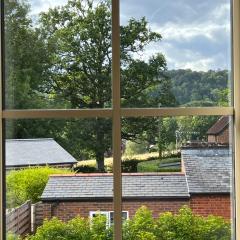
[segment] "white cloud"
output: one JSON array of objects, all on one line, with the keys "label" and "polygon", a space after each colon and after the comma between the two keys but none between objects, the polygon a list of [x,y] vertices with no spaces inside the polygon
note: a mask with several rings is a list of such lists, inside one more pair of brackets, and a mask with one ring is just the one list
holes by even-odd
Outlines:
[{"label": "white cloud", "polygon": [[67,0],[32,0],[31,3],[31,15],[36,15],[40,13],[40,12],[44,12],[48,10],[49,8],[53,8],[57,6],[60,6],[66,4]]}]

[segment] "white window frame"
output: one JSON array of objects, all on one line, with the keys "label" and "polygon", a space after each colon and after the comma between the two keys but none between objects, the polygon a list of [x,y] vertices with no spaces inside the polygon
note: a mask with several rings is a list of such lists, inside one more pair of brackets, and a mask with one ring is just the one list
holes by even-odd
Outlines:
[{"label": "white window frame", "polygon": [[[111,214],[114,214],[114,211],[91,211],[90,210],[89,215],[91,221],[94,217],[94,215],[105,215],[107,219],[106,224],[106,228],[108,228],[112,226],[114,224],[111,224]],[[122,211],[122,213],[127,213],[127,217],[126,220],[129,220],[129,211]]]}]

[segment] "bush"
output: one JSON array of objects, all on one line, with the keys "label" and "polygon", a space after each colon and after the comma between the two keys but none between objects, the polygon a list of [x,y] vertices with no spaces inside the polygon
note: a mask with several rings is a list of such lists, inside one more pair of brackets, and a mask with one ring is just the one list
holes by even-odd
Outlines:
[{"label": "bush", "polygon": [[20,237],[14,234],[9,232],[8,234],[7,232],[7,240],[20,240]]},{"label": "bush", "polygon": [[54,218],[48,221],[44,221],[43,226],[39,227],[35,235],[34,236],[30,236],[25,240],[112,240],[112,233],[111,229],[106,229],[106,218],[100,215],[95,217],[91,223],[88,219],[80,218],[82,217],[77,217],[65,223],[58,219]]},{"label": "bush", "polygon": [[122,172],[126,173],[130,173],[137,172],[138,168],[137,170],[138,164],[140,161],[136,159],[129,159],[131,160],[125,159],[127,160],[122,161]]},{"label": "bush", "polygon": [[124,240],[147,239],[152,240],[231,240],[231,227],[230,223],[224,220],[223,218],[214,216],[210,216],[206,218],[193,214],[190,208],[186,207],[180,209],[179,213],[175,215],[168,212],[161,214],[157,220],[153,220],[151,212],[145,207],[141,207],[136,213],[132,220],[127,221],[124,225],[123,232]]},{"label": "bush", "polygon": [[81,166],[78,166],[75,168],[74,169],[75,172],[78,173],[95,173],[99,171],[95,168],[96,167],[85,165]]},{"label": "bush", "polygon": [[[194,215],[189,207],[184,207],[175,215],[169,212],[160,215],[158,219],[153,219],[151,211],[143,206],[138,210],[133,218],[124,222],[123,227],[123,239],[126,240],[200,240],[231,240],[231,224],[220,217],[210,216],[206,218],[200,216]],[[27,238],[27,240],[113,240],[113,232],[112,228],[106,228],[106,220],[105,216],[98,215],[100,216],[95,217],[91,223],[88,219],[77,217],[65,223],[55,218],[44,222],[43,226],[39,227],[35,235]]]},{"label": "bush", "polygon": [[128,156],[132,156],[136,154],[142,154],[148,152],[147,150],[148,146],[147,143],[143,142],[142,143],[138,143],[130,141],[127,141],[126,144],[126,148],[124,154],[124,155]]},{"label": "bush", "polygon": [[7,176],[6,182],[7,188],[7,207],[12,208],[18,206],[22,204],[28,200],[30,200],[34,203],[38,201],[48,181],[49,175],[56,174],[69,173],[70,171],[65,169],[61,169],[46,167],[41,167],[37,168],[31,168],[20,170],[15,171],[11,171]]},{"label": "bush", "polygon": [[231,227],[230,223],[225,221],[222,217],[210,216],[206,218],[193,214],[191,210],[187,207],[183,207],[185,208],[180,209],[179,214],[175,215],[169,213],[165,213],[160,216],[156,223],[156,235],[157,239],[162,240],[183,240],[181,239],[188,240],[231,240]]}]

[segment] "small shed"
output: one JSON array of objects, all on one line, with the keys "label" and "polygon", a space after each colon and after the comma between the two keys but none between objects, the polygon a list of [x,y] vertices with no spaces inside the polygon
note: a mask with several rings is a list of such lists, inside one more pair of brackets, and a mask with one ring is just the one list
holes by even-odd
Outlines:
[{"label": "small shed", "polygon": [[72,168],[73,164],[77,163],[76,159],[62,147],[52,138],[45,138],[41,139],[7,139],[5,143],[6,159],[6,170],[18,169],[25,168],[31,166],[43,166],[47,165],[52,166],[66,168]]}]

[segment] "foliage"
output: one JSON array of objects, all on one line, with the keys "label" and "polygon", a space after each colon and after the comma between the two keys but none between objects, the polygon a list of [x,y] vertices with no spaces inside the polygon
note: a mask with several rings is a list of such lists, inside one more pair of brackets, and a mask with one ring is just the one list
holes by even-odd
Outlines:
[{"label": "foliage", "polygon": [[14,234],[9,232],[8,234],[7,232],[7,238],[6,236],[7,240],[20,240],[22,239],[18,236]]},{"label": "foliage", "polygon": [[[143,240],[203,240],[231,240],[231,226],[229,222],[220,217],[213,216],[203,217],[193,214],[191,210],[187,207],[180,209],[178,214],[173,214],[169,212],[163,213],[157,219],[153,219],[151,211],[144,206],[140,207],[132,219],[128,220],[123,223],[123,240],[134,240],[138,239]],[[105,216],[100,215],[91,220],[77,217],[65,223],[55,218],[44,222],[43,226],[38,228],[36,234],[27,238],[27,240],[97,240],[109,240],[113,239],[113,231],[112,227],[106,227],[106,220]]]},{"label": "foliage", "polygon": [[83,166],[78,166],[74,168],[74,172],[79,173],[93,173],[97,172],[97,170],[94,166],[82,165]]},{"label": "foliage", "polygon": [[159,240],[183,240],[181,239],[188,240],[231,240],[231,224],[220,217],[210,216],[206,218],[200,216],[194,215],[188,207],[183,207],[179,212],[176,216],[170,213],[165,213],[160,216],[156,223],[156,235]]},{"label": "foliage", "polygon": [[[65,6],[51,9],[47,12],[41,14],[39,25],[39,30],[41,37],[45,42],[45,47],[48,53],[48,74],[45,80],[45,94],[50,94],[54,96],[61,96],[69,103],[72,108],[102,108],[111,106],[111,67],[112,63],[111,32],[111,7],[108,0],[104,0],[97,3],[91,0],[84,3],[80,0],[76,1],[69,0]],[[136,19],[130,19],[128,23],[121,27],[121,62],[122,90],[121,97],[123,106],[155,106],[160,103],[163,105],[173,104],[175,99],[170,90],[171,85],[170,79],[165,76],[166,67],[166,62],[164,57],[160,52],[145,61],[135,59],[134,54],[143,52],[146,47],[152,42],[157,42],[161,41],[161,35],[149,29],[147,20],[144,17],[138,20]],[[93,153],[97,161],[97,166],[99,170],[104,171],[104,154],[111,146],[111,130],[105,119],[97,119],[96,125],[90,121],[81,122],[81,128],[74,126],[66,131],[69,136],[75,135],[79,139],[85,138],[84,129],[92,128],[91,132],[88,136],[88,141],[82,141],[82,147]],[[139,127],[145,127],[149,128],[150,125],[138,120],[134,126],[127,120],[122,122],[134,131],[124,131],[124,138],[133,140],[137,138]],[[164,94],[151,96],[151,90],[154,86],[158,86],[164,90]]]},{"label": "foliage", "polygon": [[131,141],[127,141],[126,144],[126,148],[124,154],[124,155],[131,156],[136,155],[134,154],[139,154],[146,153],[148,148],[148,146],[146,142],[143,142],[139,143]]},{"label": "foliage", "polygon": [[[210,70],[206,72],[199,72],[188,69],[186,70],[181,69],[175,70],[168,71],[167,75],[171,78],[172,82],[172,89],[173,93],[176,98],[177,102],[181,105],[191,102],[196,101],[207,101],[212,102],[216,106],[224,106],[228,105],[229,99],[231,94],[228,88],[229,78],[229,71],[225,70],[218,71]],[[202,103],[201,106],[205,106]]]},{"label": "foliage", "polygon": [[38,201],[48,181],[49,175],[56,174],[69,173],[70,171],[65,169],[61,169],[46,167],[39,167],[37,168],[30,168],[21,170],[11,171],[7,176],[6,182],[7,190],[7,207],[12,208],[18,206],[22,204],[28,200],[30,200],[34,203]]},{"label": "foliage", "polygon": [[122,166],[121,164],[122,170],[122,172],[127,173],[132,173],[137,172],[137,168],[138,164],[140,161],[136,159],[124,159],[126,160],[122,161]]},{"label": "foliage", "polygon": [[27,240],[108,240],[112,239],[111,234],[111,230],[106,228],[106,220],[104,216],[98,215],[100,216],[95,217],[91,223],[88,219],[80,218],[82,217],[77,217],[65,223],[61,221],[56,218],[54,218],[48,221],[44,221],[44,224],[38,228],[36,234],[27,238]]},{"label": "foliage", "polygon": [[214,216],[210,216],[206,218],[193,214],[191,210],[187,206],[180,209],[178,214],[175,215],[169,212],[161,214],[157,220],[153,220],[151,212],[145,207],[141,207],[136,213],[134,217],[125,224],[123,232],[125,240],[143,239],[142,236],[149,236],[149,239],[164,240],[231,240],[231,227],[230,223],[224,220],[223,218]]},{"label": "foliage", "polygon": [[[111,8],[109,0],[95,1],[69,0],[64,6],[51,9],[42,13],[34,23],[29,15],[30,6],[23,1],[19,0],[14,1],[6,0],[5,5],[6,47],[5,51],[6,81],[6,105],[10,108],[99,108],[111,107],[112,102],[111,89],[112,56],[111,39]],[[198,72],[190,70],[167,70],[167,64],[163,55],[158,53],[145,60],[136,59],[136,55],[143,54],[148,45],[154,42],[161,43],[162,35],[150,29],[146,17],[138,19],[133,18],[120,28],[121,40],[121,95],[122,107],[173,107],[178,105],[193,106],[227,106],[231,95],[228,85],[229,74],[227,70],[218,71]],[[53,137],[76,158],[80,160],[92,158],[97,159],[97,167],[100,171],[104,171],[104,154],[112,149],[112,135],[111,120],[97,118],[91,120],[87,119],[56,121],[50,120],[19,120],[7,122],[7,136],[14,138]],[[155,145],[159,151],[159,155],[175,143],[175,130],[188,132],[193,131],[201,132],[198,138],[204,138],[208,126],[213,123],[213,119],[209,119],[203,122],[199,117],[199,123],[184,120],[179,122],[172,118],[123,118],[122,123],[122,138],[128,140],[136,142],[147,142],[147,145]],[[184,139],[189,140],[187,135]]]},{"label": "foliage", "polygon": [[179,135],[178,136],[178,140],[181,142],[185,142],[188,140],[207,140],[207,134],[206,134],[209,128],[217,121],[218,117],[216,116],[186,116],[188,117],[182,116],[177,119]]}]

